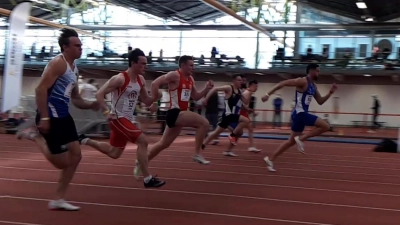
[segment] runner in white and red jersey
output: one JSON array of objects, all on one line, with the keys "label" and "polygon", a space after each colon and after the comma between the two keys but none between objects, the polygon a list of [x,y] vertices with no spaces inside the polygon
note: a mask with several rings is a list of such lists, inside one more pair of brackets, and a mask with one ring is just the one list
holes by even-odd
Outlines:
[{"label": "runner in white and red jersey", "polygon": [[[149,96],[145,86],[146,82],[142,75],[146,67],[147,59],[144,53],[140,49],[136,49],[128,54],[129,64],[129,69],[114,76],[105,83],[98,91],[96,95],[97,100],[100,104],[105,116],[108,118],[111,130],[110,143],[96,141],[88,138],[84,135],[80,135],[80,140],[81,144],[88,145],[107,155],[111,158],[116,159],[120,157],[129,141],[137,144],[137,159],[141,166],[141,170],[144,178],[144,185],[146,188],[153,187],[161,187],[166,183],[154,177],[148,172],[148,143],[144,134],[137,128],[133,122],[134,118],[133,114],[139,99],[154,111],[153,103],[161,96],[157,90],[153,96]],[[107,93],[112,93],[112,108],[110,113],[105,102],[104,97]]]},{"label": "runner in white and red jersey", "polygon": [[[192,56],[182,56],[179,60],[179,70],[169,72],[165,75],[161,76],[152,82],[152,92],[156,92],[160,86],[168,84],[170,97],[170,108],[167,112],[166,117],[166,122],[167,126],[161,139],[150,148],[149,155],[149,161],[159,154],[163,150],[169,147],[181,132],[183,127],[191,127],[196,129],[195,144],[195,155],[193,156],[193,160],[202,164],[208,164],[210,161],[205,160],[200,153],[203,141],[209,129],[209,123],[207,119],[197,113],[188,110],[189,106],[189,102],[191,98],[196,101],[204,97],[213,86],[213,81],[208,81],[202,91],[198,92],[192,74],[194,70],[194,61]],[[135,169],[135,176],[137,177],[140,173],[138,163]]]}]

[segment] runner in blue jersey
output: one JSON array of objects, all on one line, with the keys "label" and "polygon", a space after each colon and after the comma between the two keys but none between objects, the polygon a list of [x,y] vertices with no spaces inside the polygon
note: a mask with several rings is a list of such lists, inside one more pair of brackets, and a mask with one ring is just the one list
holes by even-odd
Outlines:
[{"label": "runner in blue jersey", "polygon": [[[264,159],[268,165],[268,169],[272,172],[276,171],[273,166],[273,161],[281,154],[292,146],[296,144],[300,152],[304,153],[304,141],[311,137],[317,136],[329,130],[330,126],[325,120],[309,113],[309,107],[313,97],[319,105],[324,104],[336,90],[337,88],[336,84],[333,84],[329,93],[325,96],[321,96],[315,83],[319,77],[320,69],[318,64],[309,64],[306,69],[307,77],[286,80],[279,83],[269,92],[261,98],[264,103],[272,94],[283,87],[287,86],[296,88],[295,97],[295,106],[292,112],[291,119],[292,117],[291,134],[289,140],[283,142],[271,158],[265,157]],[[314,129],[304,134],[302,134],[306,126],[314,126]]]},{"label": "runner in blue jersey", "polygon": [[[212,132],[207,137],[203,144],[202,148],[204,149],[207,144],[218,137],[222,132],[226,130],[231,123],[237,123],[237,125],[232,131],[230,135],[228,136],[232,145],[237,145],[237,139],[241,136],[243,132],[243,128],[248,126],[249,119],[239,114],[242,104],[248,104],[251,97],[251,92],[247,90],[243,92],[241,91],[242,79],[242,75],[234,75],[232,85],[227,85],[216,87],[209,91],[204,99],[203,104],[206,105],[208,100],[212,94],[217,91],[221,91],[225,92],[225,109],[221,116],[220,121],[217,128]],[[224,152],[224,155],[231,156],[236,156],[233,152]]]},{"label": "runner in blue jersey", "polygon": [[36,125],[20,131],[16,134],[18,139],[26,139],[34,141],[48,160],[57,168],[62,170],[56,193],[56,200],[50,201],[49,205],[49,209],[57,209],[73,211],[79,210],[79,207],[71,204],[64,200],[66,195],[67,189],[74,175],[82,156],[77,132],[74,121],[69,112],[69,106],[70,100],[77,108],[98,110],[99,105],[96,101],[90,102],[84,101],[80,96],[77,82],[79,74],[74,61],[82,55],[82,44],[75,30],[63,28],[61,31],[58,41],[62,53],[53,58],[44,69],[40,82],[36,89],[36,100],[37,108]]}]

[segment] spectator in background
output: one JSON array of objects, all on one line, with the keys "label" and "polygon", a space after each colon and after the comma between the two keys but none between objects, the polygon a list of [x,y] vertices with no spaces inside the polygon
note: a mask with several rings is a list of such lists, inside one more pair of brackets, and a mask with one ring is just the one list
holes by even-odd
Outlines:
[{"label": "spectator in background", "polygon": [[215,59],[217,57],[215,56],[219,54],[219,53],[217,49],[215,48],[217,47],[212,47],[211,54],[211,59]]},{"label": "spectator in background", "polygon": [[79,87],[81,97],[85,100],[90,101],[96,101],[96,93],[98,89],[98,85],[96,84],[95,79],[89,79],[87,83],[82,83]]},{"label": "spectator in background", "polygon": [[377,121],[378,115],[379,117],[380,107],[381,107],[380,102],[377,95],[372,95],[373,101],[372,113],[373,114],[372,119],[372,123],[371,130],[368,132],[373,133],[374,133],[376,128],[380,128],[381,126]]},{"label": "spectator in background", "polygon": [[280,128],[281,128],[282,116],[282,109],[283,101],[280,94],[277,94],[277,96],[274,100],[273,102],[274,108],[273,124],[273,128],[279,127]]}]

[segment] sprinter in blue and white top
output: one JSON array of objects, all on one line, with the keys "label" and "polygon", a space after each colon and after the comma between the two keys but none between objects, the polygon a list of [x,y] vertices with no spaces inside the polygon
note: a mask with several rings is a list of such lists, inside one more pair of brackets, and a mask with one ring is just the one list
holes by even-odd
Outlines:
[{"label": "sprinter in blue and white top", "polygon": [[[295,144],[297,144],[298,150],[304,154],[304,141],[311,137],[317,136],[329,130],[330,128],[329,124],[323,119],[309,113],[309,106],[313,98],[314,98],[319,105],[325,103],[336,90],[337,88],[336,84],[333,84],[328,94],[322,97],[319,92],[314,82],[318,80],[320,69],[318,64],[309,64],[306,69],[307,75],[306,77],[286,80],[279,83],[269,92],[262,98],[263,102],[267,101],[270,95],[271,95],[278,90],[286,86],[296,87],[296,102],[292,114],[292,119],[291,134],[290,138],[281,145],[273,155],[271,158],[265,157],[264,159],[268,165],[268,168],[271,172],[276,171],[273,167],[273,161],[282,153]],[[302,135],[305,126],[315,126],[316,128]]]},{"label": "sprinter in blue and white top", "polygon": [[64,55],[61,53],[58,57],[65,61],[67,66],[66,70],[63,75],[59,76],[54,84],[48,91],[48,101],[49,117],[60,118],[69,116],[69,107],[71,96],[72,90],[75,88],[79,74],[77,66],[73,64],[73,69],[65,59]]},{"label": "sprinter in blue and white top", "polygon": [[69,105],[70,99],[77,108],[99,110],[99,105],[97,101],[91,102],[84,101],[80,96],[78,85],[76,85],[78,77],[78,71],[75,64],[75,60],[81,57],[82,51],[82,44],[75,30],[65,28],[61,30],[58,42],[62,53],[53,58],[44,69],[43,74],[38,85],[35,90],[37,107],[36,125],[17,132],[17,138],[20,139],[24,138],[35,142],[39,147],[48,161],[58,169],[64,170],[60,177],[56,193],[56,199],[51,201],[48,206],[51,209],[59,209],[73,211],[79,210],[81,208],[64,201],[69,183],[72,179],[81,159],[81,150],[78,136],[74,121],[69,112]]},{"label": "sprinter in blue and white top", "polygon": [[[308,113],[309,109],[309,107],[316,92],[316,88],[315,84],[311,81],[309,77],[308,76],[306,77],[307,83],[307,88],[304,92],[300,92],[300,91],[296,89],[295,94],[295,106],[293,109],[292,114],[292,118],[296,116],[297,114],[302,113]],[[301,132],[304,130],[304,126],[303,128],[299,127],[295,127],[293,131],[297,132]],[[310,125],[307,126],[313,126],[315,121]]]}]

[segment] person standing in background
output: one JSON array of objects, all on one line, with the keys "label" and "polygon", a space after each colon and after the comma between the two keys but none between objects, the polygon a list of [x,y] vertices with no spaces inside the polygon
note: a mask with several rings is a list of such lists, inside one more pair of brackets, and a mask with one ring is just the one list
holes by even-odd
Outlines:
[{"label": "person standing in background", "polygon": [[96,93],[98,89],[97,86],[98,86],[95,81],[95,79],[89,79],[87,83],[82,83],[84,84],[79,85],[80,94],[83,99],[89,101],[96,101]]},{"label": "person standing in background", "polygon": [[281,128],[282,114],[281,116],[283,101],[280,94],[277,94],[277,96],[274,100],[273,102],[274,108],[273,124],[273,128],[275,128],[277,127]]},{"label": "person standing in background", "polygon": [[[209,123],[212,127],[212,131],[213,131],[217,128],[219,116],[219,96],[218,92],[216,92],[211,95],[205,108],[205,114],[206,118],[209,122]],[[211,142],[214,144],[218,143],[218,139],[216,139]]]},{"label": "person standing in background", "polygon": [[158,103],[157,119],[160,124],[161,122],[161,127],[160,134],[164,134],[163,133],[166,127],[166,113],[170,106],[169,102],[170,96],[168,91],[167,90],[167,86],[163,86],[162,88],[161,86],[162,93],[162,97],[158,100],[157,105]]},{"label": "person standing in background", "polygon": [[380,100],[379,102],[378,97],[375,93],[373,96],[372,94],[373,102],[372,113],[372,123],[370,133],[374,133],[377,127],[380,128],[381,126],[377,121],[377,119],[379,115],[381,105],[380,104]]}]

